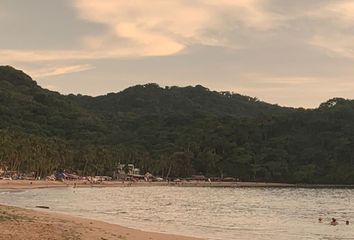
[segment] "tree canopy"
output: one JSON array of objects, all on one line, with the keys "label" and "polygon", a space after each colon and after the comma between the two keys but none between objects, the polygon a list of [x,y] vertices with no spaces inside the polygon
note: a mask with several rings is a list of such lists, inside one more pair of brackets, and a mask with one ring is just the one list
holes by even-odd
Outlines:
[{"label": "tree canopy", "polygon": [[211,177],[235,177],[246,181],[269,181],[307,183],[354,183],[354,101],[338,98],[332,99],[311,110],[288,108],[266,103],[254,98],[229,92],[216,92],[199,85],[184,87],[161,87],[153,83],[131,87],[121,92],[95,97],[76,95],[63,95],[42,88],[26,74],[9,66],[0,67],[0,165],[6,166],[15,171],[34,172],[38,175],[44,176],[58,169],[69,169],[87,175],[110,175],[119,163],[133,163],[143,170],[164,177],[187,177],[193,175],[203,175]]}]

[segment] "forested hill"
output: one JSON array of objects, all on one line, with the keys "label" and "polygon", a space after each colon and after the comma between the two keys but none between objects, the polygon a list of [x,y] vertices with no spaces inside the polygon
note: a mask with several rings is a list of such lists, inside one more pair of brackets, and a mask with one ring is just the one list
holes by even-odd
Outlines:
[{"label": "forested hill", "polygon": [[172,86],[163,88],[153,83],[134,86],[117,93],[111,93],[104,96],[95,97],[81,96],[77,96],[71,95],[70,98],[79,102],[81,106],[93,110],[103,112],[133,112],[140,115],[151,115],[172,114],[185,115],[204,114],[220,116],[245,117],[254,117],[262,115],[277,115],[292,111],[294,110],[290,108],[282,108],[278,106],[259,101],[258,99],[227,92],[220,92],[212,91],[200,85],[195,86],[181,87]]},{"label": "forested hill", "polygon": [[87,131],[98,131],[100,119],[68,98],[58,93],[43,89],[25,73],[8,66],[4,67],[0,67],[0,112],[1,120],[0,125],[1,129],[10,129],[22,132],[25,132],[41,136],[51,136],[68,137],[76,134],[83,128]]},{"label": "forested hill", "polygon": [[323,103],[318,109],[310,110],[286,108],[262,102],[256,99],[227,92],[215,92],[198,85],[194,87],[168,87],[162,88],[155,84],[138,85],[119,92],[97,97],[77,95],[64,95],[41,88],[26,74],[11,67],[0,67],[0,164],[16,171],[32,172],[44,176],[59,168],[77,172],[86,175],[110,175],[118,163],[133,163],[141,169],[163,177],[187,177],[197,173],[212,177],[234,177],[249,181],[303,182],[310,183],[354,183],[354,102],[339,98]]}]

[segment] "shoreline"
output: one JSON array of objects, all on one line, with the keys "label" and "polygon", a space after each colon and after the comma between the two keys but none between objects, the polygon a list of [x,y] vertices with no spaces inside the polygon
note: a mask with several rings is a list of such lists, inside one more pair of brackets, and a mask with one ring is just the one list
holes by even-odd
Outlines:
[{"label": "shoreline", "polygon": [[109,240],[117,239],[126,240],[201,240],[203,239],[177,235],[144,231],[105,222],[67,215],[59,213],[43,211],[39,211],[9,206],[0,204],[0,240],[14,239],[15,240],[19,239],[34,240],[40,239],[47,240]]},{"label": "shoreline", "polygon": [[[203,240],[200,238],[183,236],[183,232],[164,233],[164,224],[162,224],[160,229],[153,229],[157,232],[150,232],[151,228],[140,230],[138,225],[134,224],[127,227],[115,223],[111,223],[79,216],[72,215],[65,213],[44,210],[39,208],[34,208],[13,207],[9,201],[6,206],[0,203],[0,240],[15,239],[13,240],[21,239],[38,240],[36,239],[67,240],[137,240]],[[13,186],[14,188],[0,188],[0,190],[11,192],[23,191],[27,189],[44,188],[56,188],[71,187],[74,185],[59,183],[49,184],[45,181],[40,181],[30,184],[30,188],[26,188],[20,187],[24,184],[21,179],[21,183],[16,182],[11,184],[6,182],[5,186]],[[141,183],[134,186],[136,187],[147,186],[157,186],[147,183]],[[264,183],[253,183],[252,187],[256,188],[264,185]],[[117,187],[117,185],[109,184],[104,184],[99,187]],[[282,184],[281,187],[286,188],[293,188],[293,185],[289,186]],[[250,183],[244,184],[241,187],[249,187]],[[275,187],[271,184],[267,183],[266,187]],[[196,234],[197,237],[203,237],[203,234]],[[322,187],[328,187],[328,185],[322,185]],[[191,236],[195,235],[191,231]],[[84,185],[87,187],[95,187],[91,186]],[[199,187],[194,185],[189,186]],[[277,183],[275,186],[280,186]],[[121,183],[119,186],[123,187]]]},{"label": "shoreline", "polygon": [[298,184],[276,183],[254,182],[203,182],[199,181],[181,182],[132,182],[110,181],[105,181],[101,183],[97,184],[91,184],[84,181],[66,181],[64,182],[41,180],[32,181],[28,180],[0,180],[0,189],[17,190],[31,189],[48,188],[63,188],[67,187],[90,188],[113,187],[155,187],[159,186],[174,187],[220,187],[224,188],[228,187],[239,188],[285,188],[343,188],[354,189],[354,185],[332,184]]}]

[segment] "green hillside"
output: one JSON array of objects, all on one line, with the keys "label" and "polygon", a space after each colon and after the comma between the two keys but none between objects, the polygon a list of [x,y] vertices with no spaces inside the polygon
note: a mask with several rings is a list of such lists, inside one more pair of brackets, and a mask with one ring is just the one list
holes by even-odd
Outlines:
[{"label": "green hillside", "polygon": [[31,172],[44,176],[59,168],[71,170],[87,175],[110,175],[118,163],[133,163],[143,170],[164,177],[187,177],[197,173],[212,177],[234,177],[249,181],[303,182],[310,183],[354,183],[354,102],[350,100],[334,99],[322,104],[318,109],[310,110],[286,108],[262,102],[254,98],[232,93],[211,91],[199,85],[194,87],[160,87],[156,84],[150,84],[134,86],[117,93],[111,93],[104,96],[94,97],[78,95],[64,95],[41,88],[26,74],[11,67],[0,67],[0,164],[8,167],[12,170]]},{"label": "green hillside", "polygon": [[269,104],[250,97],[228,92],[220,92],[212,91],[200,85],[194,87],[190,86],[186,87],[167,87],[163,88],[154,83],[150,84],[133,86],[119,93],[111,93],[105,96],[93,97],[82,96],[84,97],[70,96],[72,100],[78,99],[80,104],[86,108],[96,111],[116,113],[119,112],[130,112],[142,115],[152,115],[173,114],[184,115],[205,114],[219,116],[246,117],[254,117],[269,114],[281,114],[293,110],[289,108],[282,108],[278,106]]},{"label": "green hillside", "polygon": [[100,119],[68,98],[58,93],[43,89],[26,74],[11,67],[0,67],[0,112],[1,120],[0,127],[3,129],[12,129],[45,137],[50,136],[54,136],[66,138],[71,137],[75,138],[76,133],[77,135],[94,133],[98,131],[102,131],[99,126]]}]

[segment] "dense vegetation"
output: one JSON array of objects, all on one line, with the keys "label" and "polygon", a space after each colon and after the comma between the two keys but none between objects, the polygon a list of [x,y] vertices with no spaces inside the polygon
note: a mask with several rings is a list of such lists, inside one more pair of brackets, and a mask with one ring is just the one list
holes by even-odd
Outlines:
[{"label": "dense vegetation", "polygon": [[42,176],[52,173],[55,169],[68,169],[86,175],[110,175],[119,163],[133,163],[141,169],[163,177],[187,177],[194,174],[219,177],[236,177],[246,181],[263,181],[325,183],[354,183],[354,101],[339,99],[333,99],[321,104],[319,108],[312,110],[286,108],[265,103],[253,98],[232,93],[211,91],[201,86],[189,87],[160,87],[156,84],[137,85],[120,92],[97,97],[74,95],[65,96],[39,87],[31,78],[22,72],[9,67],[0,67],[0,165],[7,166],[10,170],[35,173]]}]

